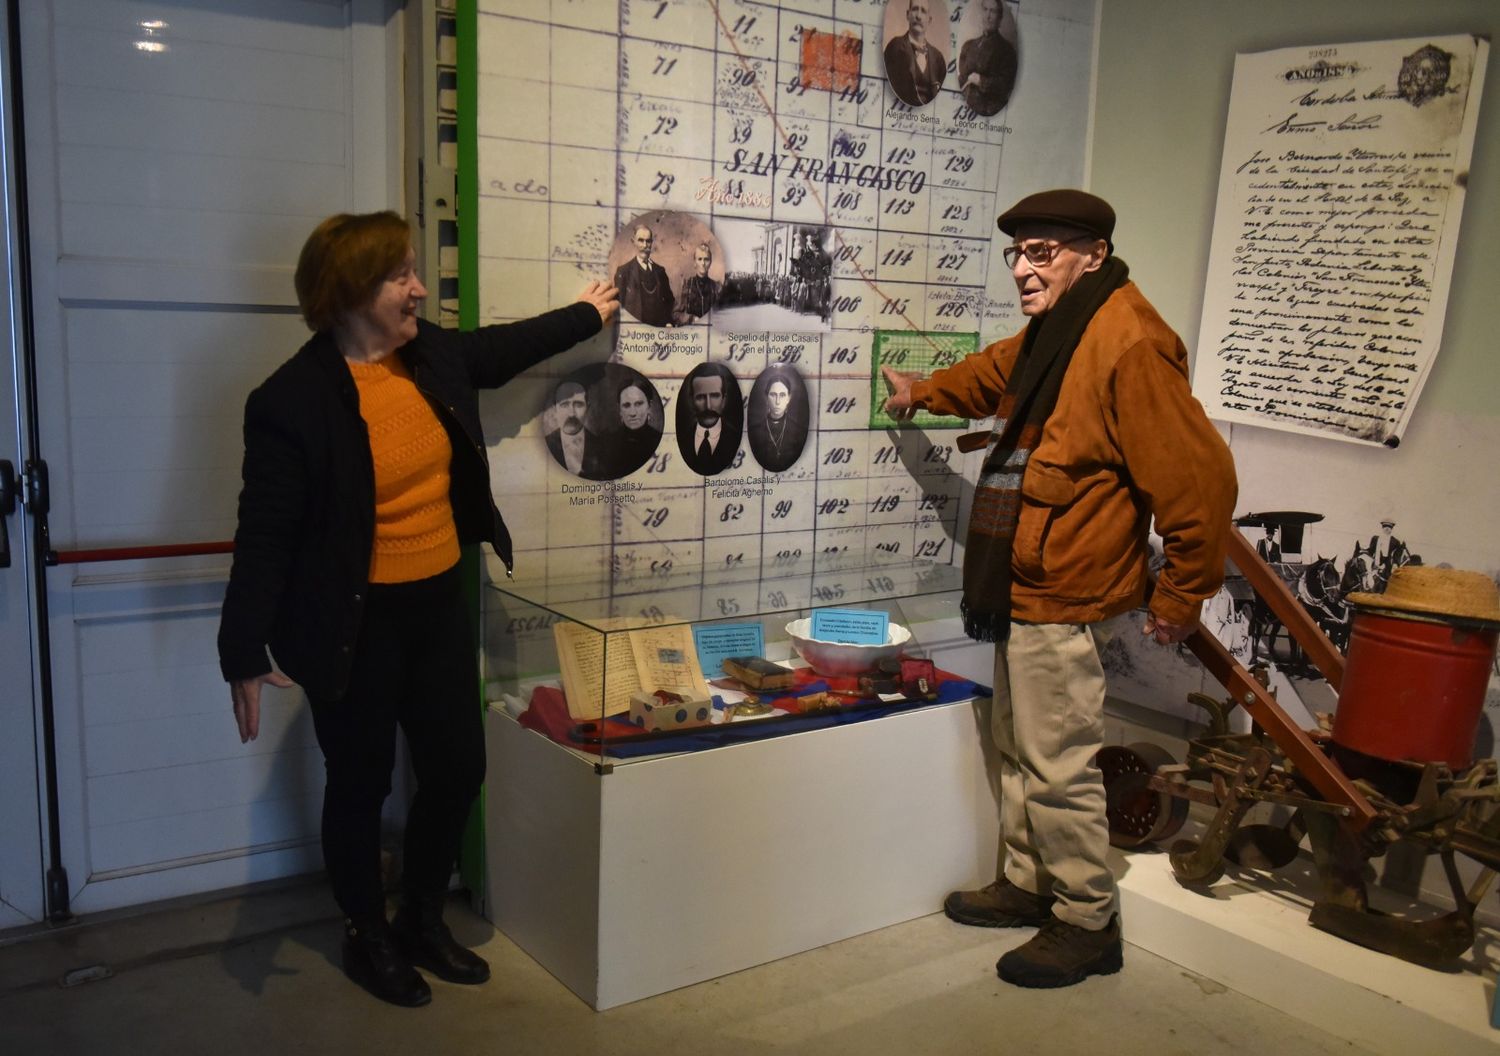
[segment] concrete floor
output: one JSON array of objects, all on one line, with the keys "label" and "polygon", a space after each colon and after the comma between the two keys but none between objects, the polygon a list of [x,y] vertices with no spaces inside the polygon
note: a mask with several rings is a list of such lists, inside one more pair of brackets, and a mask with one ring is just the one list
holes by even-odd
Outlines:
[{"label": "concrete floor", "polygon": [[[940,913],[599,1014],[594,1012],[456,897],[448,915],[456,935],[490,960],[495,977],[481,988],[433,982],[434,1002],[410,1011],[382,1004],[345,980],[337,964],[340,933],[324,885],[303,883],[29,934],[0,938],[0,1052],[6,1056],[153,1053],[277,1056],[287,1053],[377,1053],[720,1054],[805,1053],[821,1056],[1014,1053],[1203,1056],[1210,1053],[1353,1054],[1367,1051],[1130,945],[1123,972],[1059,991],[1025,991],[1000,982],[992,968],[999,954],[1027,939],[1030,930],[995,931],[957,926]],[[94,966],[103,977],[64,986],[65,976]]]}]

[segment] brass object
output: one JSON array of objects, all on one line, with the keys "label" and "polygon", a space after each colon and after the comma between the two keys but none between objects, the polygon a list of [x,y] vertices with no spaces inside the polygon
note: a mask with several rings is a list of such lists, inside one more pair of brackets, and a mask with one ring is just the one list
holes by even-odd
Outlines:
[{"label": "brass object", "polygon": [[774,709],[769,702],[754,694],[747,694],[744,699],[736,706],[735,713],[740,716],[749,717],[763,716],[768,714]]},{"label": "brass object", "polygon": [[819,692],[797,698],[800,711],[805,714],[838,708],[841,702],[834,695],[824,692]]}]

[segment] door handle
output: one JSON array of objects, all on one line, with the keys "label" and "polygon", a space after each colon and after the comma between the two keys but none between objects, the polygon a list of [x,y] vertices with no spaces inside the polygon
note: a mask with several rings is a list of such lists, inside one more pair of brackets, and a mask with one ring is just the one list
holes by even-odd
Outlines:
[{"label": "door handle", "polygon": [[18,485],[14,464],[8,460],[0,460],[0,568],[7,568],[11,566],[11,558],[7,518],[14,512],[18,493]]}]

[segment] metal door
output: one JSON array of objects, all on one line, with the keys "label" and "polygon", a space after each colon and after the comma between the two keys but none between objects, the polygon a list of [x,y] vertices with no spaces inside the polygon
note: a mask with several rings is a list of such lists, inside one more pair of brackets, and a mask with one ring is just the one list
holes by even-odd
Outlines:
[{"label": "metal door", "polygon": [[15,190],[12,178],[13,143],[8,26],[0,25],[0,122],[0,276],[9,295],[0,299],[0,930],[37,921],[44,916],[44,896],[33,653],[33,588],[32,537],[22,498],[26,466],[25,432],[20,395],[24,386],[21,367],[17,290],[13,267],[18,258]]},{"label": "metal door", "polygon": [[[240,422],[246,394],[305,339],[290,272],[303,237],[323,215],[398,205],[399,40],[393,7],[383,0],[189,0],[161,6],[105,0],[9,0],[20,47],[24,158],[7,162],[26,179],[38,445],[51,469],[49,549],[59,562],[28,601],[48,633],[19,644],[17,663],[45,670],[57,751],[39,752],[45,709],[15,697],[9,653],[0,701],[0,825],[29,824],[42,851],[19,856],[51,898],[82,914],[316,869],[321,762],[301,693],[277,691],[252,745],[238,742],[213,644],[228,563],[222,554],[119,559],[120,551],[221,543],[232,535],[239,482]],[[56,759],[57,837],[46,807],[47,770],[37,759]],[[18,742],[33,746],[26,775],[13,774]],[[0,886],[16,860],[6,836],[0,847]],[[29,780],[30,802],[12,795]],[[22,614],[29,603],[0,597]]]}]

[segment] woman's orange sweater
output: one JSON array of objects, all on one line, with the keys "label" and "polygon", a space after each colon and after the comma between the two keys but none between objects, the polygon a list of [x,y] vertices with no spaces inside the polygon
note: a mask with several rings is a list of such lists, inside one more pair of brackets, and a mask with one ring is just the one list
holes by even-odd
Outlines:
[{"label": "woman's orange sweater", "polygon": [[459,558],[459,546],[450,498],[450,464],[452,452],[448,436],[433,410],[418,390],[399,355],[391,355],[373,364],[347,360],[358,390],[360,412],[367,426],[375,480],[375,532],[371,558],[370,582],[381,583],[408,582],[427,578],[449,569]]}]

